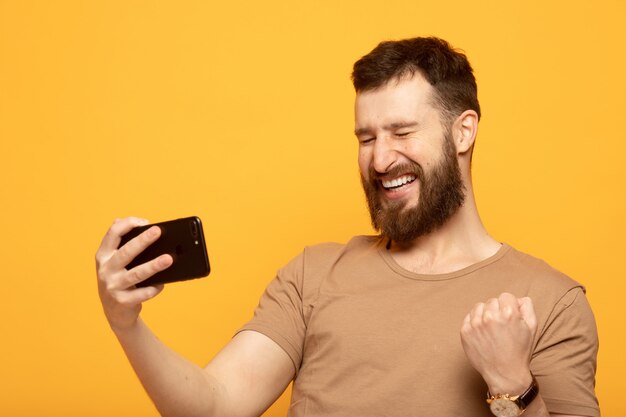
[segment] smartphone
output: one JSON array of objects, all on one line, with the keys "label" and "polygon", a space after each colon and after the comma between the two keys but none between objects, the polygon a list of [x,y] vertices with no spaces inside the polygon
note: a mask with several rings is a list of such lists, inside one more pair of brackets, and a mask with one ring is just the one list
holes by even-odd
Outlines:
[{"label": "smartphone", "polygon": [[120,248],[129,241],[151,227],[157,225],[161,230],[161,236],[125,267],[129,270],[164,254],[170,254],[173,259],[173,264],[168,268],[137,284],[138,288],[152,285],[193,279],[207,276],[210,272],[210,266],[208,258],[202,225],[200,218],[194,216],[147,225],[134,228],[122,237],[119,247]]}]

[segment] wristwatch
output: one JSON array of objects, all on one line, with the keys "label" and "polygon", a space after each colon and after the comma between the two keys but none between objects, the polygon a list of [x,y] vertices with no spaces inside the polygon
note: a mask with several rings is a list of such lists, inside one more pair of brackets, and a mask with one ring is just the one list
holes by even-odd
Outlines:
[{"label": "wristwatch", "polygon": [[487,404],[488,402],[491,412],[497,417],[519,417],[524,412],[526,408],[534,399],[538,395],[539,389],[534,375],[532,378],[532,382],[528,389],[520,395],[512,396],[509,394],[500,394],[492,395],[488,392]]}]

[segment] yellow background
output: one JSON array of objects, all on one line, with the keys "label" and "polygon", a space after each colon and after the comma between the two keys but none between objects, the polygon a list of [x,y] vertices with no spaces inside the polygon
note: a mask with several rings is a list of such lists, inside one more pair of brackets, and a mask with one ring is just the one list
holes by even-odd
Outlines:
[{"label": "yellow background", "polygon": [[[144,318],[168,345],[203,365],[251,315],[261,293],[278,268],[307,245],[323,241],[346,241],[351,235],[372,233],[357,174],[350,75],[352,63],[384,39],[434,34],[465,50],[476,70],[483,113],[473,169],[479,209],[493,236],[544,259],[584,284],[597,319],[601,341],[597,389],[604,416],[626,416],[623,393],[626,371],[624,326],[625,172],[626,134],[624,128],[626,9],[622,1],[505,1],[451,2],[390,0],[223,2],[199,1],[0,1],[0,297],[0,416],[152,416],[156,414],[106,324],[97,296],[93,257],[101,237],[115,217],[138,215],[157,221],[197,214],[203,219],[213,271],[208,279],[169,286],[160,297],[144,306]],[[284,395],[266,416],[285,416],[288,398]]]}]

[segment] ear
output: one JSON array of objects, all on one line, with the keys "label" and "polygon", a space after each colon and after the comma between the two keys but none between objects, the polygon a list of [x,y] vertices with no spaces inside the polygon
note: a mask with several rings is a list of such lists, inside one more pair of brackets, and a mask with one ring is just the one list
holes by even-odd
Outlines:
[{"label": "ear", "polygon": [[466,110],[459,116],[457,118],[453,124],[452,129],[452,134],[458,155],[462,155],[470,152],[470,154],[476,138],[478,127],[478,114],[473,110]]}]

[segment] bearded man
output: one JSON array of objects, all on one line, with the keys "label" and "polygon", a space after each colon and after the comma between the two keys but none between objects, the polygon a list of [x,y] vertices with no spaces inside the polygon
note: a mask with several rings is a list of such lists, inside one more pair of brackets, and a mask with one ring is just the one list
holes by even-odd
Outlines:
[{"label": "bearded man", "polygon": [[163,346],[139,318],[140,303],[159,294],[160,287],[134,288],[134,284],[169,266],[173,260],[166,255],[127,272],[123,266],[160,236],[156,227],[128,243],[125,250],[116,250],[122,235],[145,221],[131,217],[114,223],[97,253],[100,295],[108,319],[137,373],[160,412],[165,415],[253,416],[262,414],[293,380],[293,392],[288,416],[483,416],[490,411],[497,416],[600,416],[594,386],[598,340],[595,323],[582,286],[542,262],[493,239],[483,227],[474,201],[470,165],[480,114],[475,77],[466,57],[438,38],[419,38],[382,43],[354,65],[353,80],[356,92],[355,133],[359,143],[359,167],[372,221],[380,235],[355,237],[346,244],[313,245],[280,270],[263,295],[253,318],[203,370]]}]

